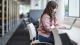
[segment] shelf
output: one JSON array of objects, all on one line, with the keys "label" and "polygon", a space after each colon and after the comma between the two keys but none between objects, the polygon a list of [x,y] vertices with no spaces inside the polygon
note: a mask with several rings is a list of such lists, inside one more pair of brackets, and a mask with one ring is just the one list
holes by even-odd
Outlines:
[{"label": "shelf", "polygon": [[0,35],[2,32],[2,30],[0,30]]},{"label": "shelf", "polygon": [[2,32],[2,28],[0,28],[0,35]]},{"label": "shelf", "polygon": [[2,3],[2,0],[0,0],[0,3]]},{"label": "shelf", "polygon": [[2,0],[0,0],[0,38],[2,35],[1,36],[2,33]]},{"label": "shelf", "polygon": [[0,18],[2,18],[2,13],[0,13]]},{"label": "shelf", "polygon": [[[2,20],[1,16],[0,19],[1,20]],[[6,19],[8,18],[4,18],[4,20]]]},{"label": "shelf", "polygon": [[0,19],[1,20],[2,20],[1,16]]},{"label": "shelf", "polygon": [[0,30],[2,27],[2,25],[0,25]]},{"label": "shelf", "polygon": [[0,13],[2,13],[2,10],[0,10]]},{"label": "shelf", "polygon": [[[5,34],[8,27],[9,30],[10,26],[11,26],[15,25],[17,21],[16,18],[17,20],[17,15],[15,15],[16,14],[18,14],[14,11],[16,10],[12,11],[14,9],[16,9],[16,8],[15,4],[16,5],[13,1],[12,3],[13,0],[11,0],[7,2],[7,0],[4,0],[4,6],[2,3],[3,0],[0,0],[0,35],[2,35],[3,28],[4,28],[4,30],[3,34]],[[2,26],[4,23],[4,27],[2,28]],[[12,15],[11,13],[12,12],[13,12]],[[5,13],[4,14],[4,15],[1,14]],[[14,12],[14,14],[13,16],[13,14]],[[9,15],[10,13],[11,15]],[[11,2],[10,3],[10,1],[11,1]],[[3,8],[4,8],[4,9],[3,10]],[[4,12],[3,13],[3,11],[4,11]],[[3,18],[3,16],[4,16],[4,17]],[[4,19],[4,20],[3,21],[3,19]]]},{"label": "shelf", "polygon": [[1,7],[3,5],[1,4],[0,4]]},{"label": "shelf", "polygon": [[0,7],[0,10],[2,10],[2,7]]}]

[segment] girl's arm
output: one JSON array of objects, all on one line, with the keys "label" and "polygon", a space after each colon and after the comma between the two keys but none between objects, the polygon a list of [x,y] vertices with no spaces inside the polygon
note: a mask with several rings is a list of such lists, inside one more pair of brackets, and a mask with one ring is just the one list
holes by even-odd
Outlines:
[{"label": "girl's arm", "polygon": [[51,32],[51,30],[49,29],[54,28],[54,26],[50,26],[51,22],[50,21],[50,17],[48,15],[44,15],[42,18],[42,22],[44,27],[46,31]]},{"label": "girl's arm", "polygon": [[56,21],[55,25],[57,25],[55,27],[59,29],[66,29],[66,27],[63,22],[62,22],[57,18],[59,17],[56,17]]}]

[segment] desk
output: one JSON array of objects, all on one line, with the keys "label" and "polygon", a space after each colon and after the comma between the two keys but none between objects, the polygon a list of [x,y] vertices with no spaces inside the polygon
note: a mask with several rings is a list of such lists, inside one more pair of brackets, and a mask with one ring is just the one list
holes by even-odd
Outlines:
[{"label": "desk", "polygon": [[[72,27],[72,29],[70,30],[66,30],[58,29],[60,35],[62,33],[67,33],[71,40],[75,41],[78,45],[80,45],[80,28],[76,27]],[[69,26],[68,24],[67,26]]]}]

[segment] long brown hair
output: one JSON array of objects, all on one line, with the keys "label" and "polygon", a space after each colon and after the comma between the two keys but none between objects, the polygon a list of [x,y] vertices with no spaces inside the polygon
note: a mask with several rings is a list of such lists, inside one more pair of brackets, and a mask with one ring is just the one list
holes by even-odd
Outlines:
[{"label": "long brown hair", "polygon": [[47,4],[47,5],[44,11],[43,12],[42,16],[41,17],[46,13],[47,14],[50,16],[51,19],[53,17],[51,16],[53,11],[53,9],[54,9],[59,5],[54,1],[49,1]]}]

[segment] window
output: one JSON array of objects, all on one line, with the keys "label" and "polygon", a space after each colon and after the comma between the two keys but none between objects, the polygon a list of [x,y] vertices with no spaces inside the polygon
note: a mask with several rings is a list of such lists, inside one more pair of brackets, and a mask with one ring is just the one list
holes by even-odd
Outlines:
[{"label": "window", "polygon": [[65,0],[65,5],[64,3],[65,11],[65,16],[69,16],[69,0]]},{"label": "window", "polygon": [[65,0],[65,16],[74,17],[80,17],[79,12],[79,0]]}]

